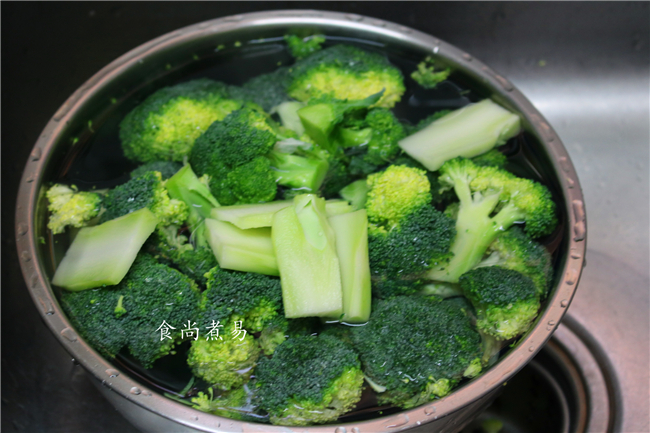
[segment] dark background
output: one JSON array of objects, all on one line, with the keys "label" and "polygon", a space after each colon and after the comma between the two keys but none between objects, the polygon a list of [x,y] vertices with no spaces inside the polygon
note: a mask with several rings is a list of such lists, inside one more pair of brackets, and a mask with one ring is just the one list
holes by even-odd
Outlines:
[{"label": "dark background", "polygon": [[[495,68],[517,69],[522,76],[538,67],[540,59],[548,60],[547,73],[558,75],[569,65],[585,72],[611,67],[631,57],[621,54],[639,48],[647,35],[635,33],[634,28],[647,28],[648,3],[479,3],[334,2],[120,3],[32,3],[2,2],[2,302],[2,431],[91,432],[136,431],[100,395],[44,325],[28,294],[20,272],[14,241],[14,210],[18,181],[30,151],[40,132],[54,112],[76,88],[109,62],[142,43],[177,28],[226,15],[266,9],[318,9],[357,13],[403,24],[434,35],[463,49]],[[594,56],[580,44],[599,45],[606,55]],[[586,31],[590,34],[589,39],[574,37]]]}]

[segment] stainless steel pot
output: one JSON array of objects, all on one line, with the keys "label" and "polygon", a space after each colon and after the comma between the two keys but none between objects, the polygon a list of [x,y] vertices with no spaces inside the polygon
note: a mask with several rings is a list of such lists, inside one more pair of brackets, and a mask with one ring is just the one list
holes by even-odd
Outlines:
[{"label": "stainless steel pot", "polygon": [[575,292],[584,262],[586,225],[582,193],[574,168],[559,138],[541,115],[510,82],[470,55],[438,39],[397,24],[351,14],[303,10],[253,13],[222,18],[193,25],[162,36],[135,49],[106,66],[74,93],[53,116],[34,147],[21,180],[16,213],[16,237],[22,270],[31,295],[45,322],[67,350],[96,380],[99,389],[127,419],[143,431],[276,432],[295,431],[291,428],[240,422],[199,412],[153,392],[100,356],[78,336],[61,310],[49,281],[55,267],[56,245],[39,241],[46,238],[46,204],[43,196],[47,182],[65,169],[74,156],[83,149],[84,135],[88,133],[88,119],[102,118],[111,104],[118,106],[131,95],[168,76],[192,69],[192,64],[209,58],[202,53],[212,52],[219,46],[237,46],[236,41],[259,42],[284,35],[290,29],[315,29],[332,37],[355,38],[419,58],[428,54],[434,54],[455,68],[458,74],[483,96],[490,97],[522,116],[524,128],[534,141],[534,167],[557,193],[563,233],[557,260],[554,286],[534,328],[491,369],[446,397],[398,414],[352,424],[331,425],[294,429],[309,432],[375,432],[408,430],[450,432],[457,431],[488,405],[501,386],[530,360],[548,340],[565,313]]}]

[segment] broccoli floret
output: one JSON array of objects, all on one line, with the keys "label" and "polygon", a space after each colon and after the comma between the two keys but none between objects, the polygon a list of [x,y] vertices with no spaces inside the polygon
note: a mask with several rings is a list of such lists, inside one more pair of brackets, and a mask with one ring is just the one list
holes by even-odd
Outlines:
[{"label": "broccoli floret", "polygon": [[360,100],[377,93],[384,89],[384,93],[376,105],[382,107],[391,108],[400,100],[405,88],[402,75],[399,69],[391,65],[384,56],[359,49],[352,46],[340,44],[321,50],[295,63],[291,68],[292,81],[288,88],[288,95],[300,101],[304,101],[323,96],[330,96],[340,100]]},{"label": "broccoli floret", "polygon": [[87,225],[90,220],[97,216],[100,210],[102,202],[102,196],[97,193],[89,192],[79,192],[73,184],[71,187],[59,184],[55,184],[47,190],[46,196],[49,202],[48,209],[51,212],[48,223],[48,227],[55,235],[63,232],[67,226],[76,227],[78,228]]},{"label": "broccoli floret", "polygon": [[224,322],[220,320],[214,322],[214,326],[225,325],[219,329],[219,336],[205,338],[201,337],[192,342],[188,355],[187,362],[196,376],[200,377],[215,388],[225,391],[242,386],[250,379],[257,360],[260,354],[259,345],[250,333],[243,333],[238,336],[233,322]]},{"label": "broccoli floret", "polygon": [[268,122],[265,114],[250,108],[245,108],[229,114],[223,121],[215,122],[198,138],[190,156],[189,162],[197,175],[201,176],[206,174],[210,176],[210,189],[220,204],[225,205],[248,203],[259,203],[273,200],[277,191],[274,175],[269,160],[264,156],[270,151],[277,140],[276,136]]},{"label": "broccoli floret", "polygon": [[369,176],[367,181],[370,188],[366,205],[370,224],[368,244],[371,275],[374,295],[381,298],[404,294],[412,294],[418,290],[418,286],[429,267],[448,261],[450,257],[449,249],[455,233],[453,221],[430,205],[431,197],[426,173],[422,170],[403,166],[391,166],[383,172]]},{"label": "broccoli floret", "polygon": [[456,158],[444,164],[440,170],[440,181],[449,188],[453,188],[460,201],[456,223],[456,237],[453,242],[451,250],[454,255],[450,261],[433,268],[427,275],[429,279],[438,281],[457,282],[460,276],[478,264],[489,246],[499,234],[519,222],[525,222],[525,230],[532,238],[550,234],[556,225],[555,204],[548,189],[544,186],[531,180],[520,178],[500,168],[476,166],[470,159]]},{"label": "broccoli floret", "polygon": [[198,79],[158,90],[125,116],[120,125],[120,137],[126,157],[132,160],[141,162],[164,161],[181,161],[191,150],[195,140],[215,121],[223,119],[228,113],[241,107],[242,102],[226,99],[227,90],[224,84],[207,79]]},{"label": "broccoli floret", "polygon": [[316,317],[292,319],[287,319],[282,316],[276,316],[266,324],[259,336],[258,341],[262,350],[265,355],[270,356],[274,353],[275,349],[288,338],[301,336],[314,335],[320,324],[320,320]]},{"label": "broccoli floret", "polygon": [[395,160],[391,165],[400,165],[415,168],[426,171],[427,177],[431,186],[431,190],[432,202],[436,207],[440,209],[445,205],[454,201],[457,200],[453,190],[445,189],[441,189],[442,187],[439,180],[440,175],[438,171],[433,172],[429,171],[418,162],[407,155],[403,154]]},{"label": "broccoli floret", "polygon": [[290,53],[294,58],[299,59],[303,58],[320,50],[322,45],[325,41],[325,36],[320,34],[306,36],[304,38],[297,35],[285,35],[284,38]]},{"label": "broccoli floret", "polygon": [[539,311],[540,303],[533,280],[516,271],[495,266],[474,269],[462,275],[459,280],[460,285],[467,298],[472,302],[477,314],[477,329],[499,340],[508,340],[523,334],[530,326]]},{"label": "broccoli floret", "polygon": [[434,297],[402,296],[376,302],[368,325],[352,328],[352,337],[361,360],[364,373],[381,392],[378,396],[379,404],[392,404],[408,409],[438,397],[446,395],[461,378],[469,374],[475,375],[481,352],[481,337],[473,327],[461,303]]},{"label": "broccoli floret", "polygon": [[196,397],[191,399],[194,408],[205,412],[232,419],[253,422],[257,422],[264,421],[265,417],[258,415],[254,413],[255,407],[253,403],[254,399],[253,389],[245,384],[243,387],[230,390],[230,391],[215,395],[213,388],[208,388],[206,392],[199,392]]},{"label": "broccoli floret", "polygon": [[306,158],[301,156],[275,151],[271,151],[268,155],[278,184],[280,185],[298,190],[302,193],[318,192],[324,180],[328,170],[329,165],[327,161],[319,158]]},{"label": "broccoli floret", "polygon": [[130,213],[145,207],[149,208],[160,221],[160,226],[175,224],[180,225],[188,218],[189,212],[187,205],[181,201],[170,198],[168,193],[164,186],[160,172],[147,172],[111,190],[104,199],[103,204],[106,210],[100,217],[100,222],[108,221]]},{"label": "broccoli floret", "polygon": [[[151,255],[141,253],[136,259],[126,276],[118,285],[91,290],[73,292],[63,291],[61,301],[68,316],[82,336],[93,347],[105,356],[114,357],[122,348],[127,347],[133,356],[146,368],[150,368],[155,360],[171,352],[175,344],[181,340],[181,327],[190,320],[197,320],[199,297],[198,289],[192,280],[175,270],[157,262]],[[175,329],[170,329],[170,338],[161,338],[160,328],[163,321]]]},{"label": "broccoli floret", "polygon": [[491,166],[500,168],[504,168],[506,164],[507,160],[507,156],[497,149],[493,149],[478,156],[471,158],[474,164],[478,166]]},{"label": "broccoli floret", "polygon": [[180,162],[170,161],[153,161],[140,166],[129,173],[132,178],[138,177],[150,171],[155,171],[160,172],[163,180],[169,179],[171,177],[180,170],[183,166]]},{"label": "broccoli floret", "polygon": [[258,105],[264,110],[268,112],[274,107],[285,101],[290,99],[287,93],[287,88],[291,81],[291,79],[288,68],[282,67],[270,73],[260,75],[253,78],[240,87],[233,86],[229,86],[228,91],[230,98],[240,100],[249,101]]},{"label": "broccoli floret", "polygon": [[421,87],[428,89],[432,89],[437,86],[440,82],[445,81],[451,73],[451,68],[440,68],[436,61],[431,56],[427,56],[424,60],[417,65],[417,70],[412,73],[411,76]]},{"label": "broccoli floret", "polygon": [[363,382],[363,375],[357,355],[347,344],[331,336],[307,336],[291,338],[277,347],[272,358],[261,360],[256,370],[258,405],[270,414],[270,419],[273,424],[299,426],[331,422],[350,410],[360,400]]},{"label": "broccoli floret", "polygon": [[487,251],[488,257],[481,262],[478,266],[498,266],[519,272],[528,277],[534,282],[537,296],[541,299],[545,297],[552,281],[553,272],[550,254],[543,245],[539,244],[526,235],[520,227],[515,226],[499,235],[493,243],[489,246]]}]

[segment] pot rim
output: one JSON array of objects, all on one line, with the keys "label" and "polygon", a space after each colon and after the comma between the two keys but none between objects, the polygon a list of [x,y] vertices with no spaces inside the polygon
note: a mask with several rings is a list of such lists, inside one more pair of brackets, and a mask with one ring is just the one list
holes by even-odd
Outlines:
[{"label": "pot rim", "polygon": [[444,417],[495,390],[531,360],[549,339],[567,310],[575,292],[583,266],[586,247],[586,221],[583,196],[575,169],[559,137],[544,118],[523,95],[506,79],[467,53],[437,38],[398,24],[360,15],[312,10],[282,10],[249,13],[219,18],[199,23],[170,32],[135,48],[104,67],[72,94],[57,111],[42,132],[32,151],[21,179],[16,209],[16,239],[21,267],[28,289],[44,321],[59,341],[78,362],[104,385],[126,399],[158,415],[197,430],[214,432],[249,431],[284,432],[294,431],[288,427],[243,422],[204,413],[157,394],[130,377],[97,353],[76,333],[60,307],[43,269],[38,250],[35,226],[37,201],[44,182],[44,171],[60,134],[78,109],[108,82],[154,53],[200,37],[213,36],[250,27],[266,28],[307,26],[334,27],[407,43],[425,53],[432,52],[479,79],[493,90],[500,101],[514,108],[531,125],[531,131],[546,150],[559,183],[567,214],[566,218],[567,258],[557,271],[558,283],[547,300],[547,307],[536,320],[536,326],[525,335],[515,347],[487,371],[445,397],[390,416],[352,423],[296,428],[302,432],[344,432],[336,427],[345,427],[355,432],[397,430],[412,428]]}]

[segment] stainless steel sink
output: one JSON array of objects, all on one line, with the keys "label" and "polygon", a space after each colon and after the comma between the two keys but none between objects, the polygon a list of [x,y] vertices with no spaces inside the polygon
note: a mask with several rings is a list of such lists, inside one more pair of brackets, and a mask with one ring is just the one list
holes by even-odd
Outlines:
[{"label": "stainless steel sink", "polygon": [[[292,3],[290,7],[323,8],[367,15],[411,26],[460,47],[505,76],[533,102],[560,135],[577,170],[584,191],[589,227],[587,262],[577,294],[570,308],[564,341],[560,329],[555,342],[574,355],[588,351],[609,397],[604,407],[591,398],[591,422],[581,424],[592,431],[649,432],[650,383],[649,262],[650,58],[649,3],[366,3]],[[43,125],[65,98],[101,67],[138,44],[176,28],[199,21],[254,10],[288,7],[286,3],[231,3],[191,5],[169,4],[149,5],[127,4],[120,5],[14,6],[4,15],[9,18],[4,74],[8,85],[4,96],[13,109],[5,111],[3,174],[4,185],[3,264],[7,272],[3,292],[3,313],[4,337],[2,360],[4,382],[2,428],[6,431],[129,431],[133,429],[99,396],[40,322],[20,276],[12,242],[14,224],[10,224],[19,174]],[[578,373],[589,379],[595,372],[586,367]],[[606,421],[597,419],[601,411],[607,411]]]}]

